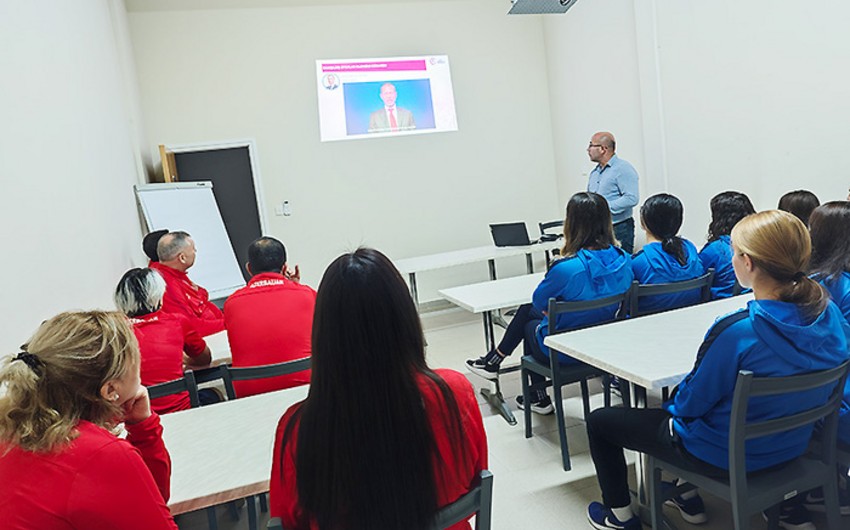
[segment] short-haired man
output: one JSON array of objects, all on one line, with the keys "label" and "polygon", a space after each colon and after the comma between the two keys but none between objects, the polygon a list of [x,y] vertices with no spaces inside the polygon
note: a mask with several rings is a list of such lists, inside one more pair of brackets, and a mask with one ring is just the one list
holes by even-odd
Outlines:
[{"label": "short-haired man", "polygon": [[[247,271],[252,276],[247,285],[229,296],[224,306],[224,314],[233,367],[259,366],[306,358],[311,355],[311,331],[316,292],[308,286],[300,284],[300,272],[297,265],[292,271],[287,267],[285,247],[279,240],[269,237],[262,237],[252,242],[248,249]],[[235,381],[234,386],[237,396],[242,397],[310,383],[310,370],[288,375],[253,381]]]},{"label": "short-haired man", "polygon": [[411,111],[396,105],[397,95],[397,91],[394,84],[387,82],[382,85],[380,89],[380,98],[384,104],[383,108],[373,112],[370,116],[370,122],[368,132],[394,132],[412,130],[416,128],[415,120]]},{"label": "short-haired man", "polygon": [[638,174],[630,163],[618,157],[615,152],[616,144],[614,137],[610,132],[597,132],[592,137],[587,149],[588,155],[591,161],[597,164],[589,176],[587,191],[597,193],[605,197],[611,211],[615,237],[619,240],[623,249],[630,254],[634,251],[634,228],[633,209],[638,203],[639,198],[638,181]]},{"label": "short-haired man", "polygon": [[221,310],[210,301],[208,291],[194,283],[188,278],[187,270],[193,266],[196,258],[196,250],[194,242],[188,233],[176,230],[161,237],[157,245],[157,255],[160,261],[150,263],[149,267],[159,272],[167,284],[162,307],[163,313],[177,313],[185,315],[196,331],[202,336],[207,336],[224,330],[224,319]]}]

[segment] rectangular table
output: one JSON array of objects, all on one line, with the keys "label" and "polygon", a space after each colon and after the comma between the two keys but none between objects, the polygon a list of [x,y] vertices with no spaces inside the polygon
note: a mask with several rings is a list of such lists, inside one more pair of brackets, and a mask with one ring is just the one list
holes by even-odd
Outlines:
[{"label": "rectangular table", "polygon": [[484,261],[488,261],[490,280],[496,280],[495,259],[526,254],[526,262],[528,273],[533,273],[532,252],[542,252],[559,248],[563,243],[557,240],[518,247],[497,247],[492,245],[452,251],[396,260],[394,260],[394,264],[402,274],[408,274],[411,294],[415,302],[419,304],[416,275],[417,273]]},{"label": "rectangular table", "polygon": [[[494,315],[497,310],[530,302],[534,290],[543,278],[544,273],[538,273],[440,290],[439,294],[445,299],[473,313],[482,314],[486,349],[488,352],[495,347],[494,328]],[[508,407],[501,392],[499,379],[497,373],[495,393],[486,388],[481,389],[481,393],[487,402],[502,415],[509,424],[514,425],[518,422],[512,412]],[[499,372],[515,371],[519,366],[504,368]]]},{"label": "rectangular table", "polygon": [[290,406],[307,397],[309,385],[297,387],[173,413],[161,416],[164,440],[172,460],[171,495],[168,505],[173,515],[213,506],[268,491],[275,429],[280,418]]},{"label": "rectangular table", "polygon": [[[583,362],[599,368],[632,384],[632,403],[642,407],[646,407],[646,389],[661,389],[678,384],[693,368],[698,350],[707,331],[719,317],[744,307],[753,298],[751,294],[747,294],[671,311],[616,322],[597,327],[588,328],[547,337],[543,343],[550,348],[566,354]],[[645,486],[648,482],[644,459],[636,458],[636,473],[641,516],[646,522],[648,511]],[[667,527],[676,528],[668,520]]]}]

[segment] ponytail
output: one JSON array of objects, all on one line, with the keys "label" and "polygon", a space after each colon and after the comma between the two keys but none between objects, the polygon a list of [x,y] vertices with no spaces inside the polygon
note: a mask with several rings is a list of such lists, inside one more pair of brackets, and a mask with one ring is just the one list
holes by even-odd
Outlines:
[{"label": "ponytail", "polygon": [[679,264],[683,266],[687,264],[687,257],[684,244],[683,239],[677,236],[675,236],[666,238],[661,242],[662,250],[671,255],[676,259]]}]

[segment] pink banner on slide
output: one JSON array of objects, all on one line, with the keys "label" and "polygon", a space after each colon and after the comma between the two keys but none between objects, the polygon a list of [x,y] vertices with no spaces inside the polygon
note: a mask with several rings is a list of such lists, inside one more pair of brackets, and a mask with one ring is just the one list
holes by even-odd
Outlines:
[{"label": "pink banner on slide", "polygon": [[426,61],[418,59],[416,60],[384,61],[366,62],[340,63],[334,63],[322,64],[322,72],[369,72],[392,71],[409,71],[426,70]]}]

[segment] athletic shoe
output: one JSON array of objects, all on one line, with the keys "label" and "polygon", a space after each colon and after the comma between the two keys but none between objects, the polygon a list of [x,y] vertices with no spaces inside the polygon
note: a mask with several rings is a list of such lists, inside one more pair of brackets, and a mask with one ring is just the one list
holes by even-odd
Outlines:
[{"label": "athletic shoe", "polygon": [[477,359],[468,359],[466,362],[468,368],[472,373],[489,380],[496,380],[498,377],[499,369],[500,365],[504,358],[498,354],[495,350],[491,350],[488,354]]},{"label": "athletic shoe", "polygon": [[[548,395],[544,395],[537,400],[531,403],[530,408],[532,412],[542,415],[548,415],[554,413],[554,407]],[[517,407],[521,410],[525,410],[523,399],[521,395],[516,398]]]},{"label": "athletic shoe", "polygon": [[685,499],[680,496],[674,497],[665,501],[665,505],[678,509],[682,519],[691,524],[702,524],[707,522],[708,518],[706,514],[703,500],[698,494],[694,497]]},{"label": "athletic shoe", "polygon": [[[821,488],[818,488],[807,493],[803,504],[808,511],[823,513],[825,512],[824,496]],[[842,489],[839,489],[839,493],[840,515],[845,516],[850,515],[850,491]]]},{"label": "athletic shoe", "polygon": [[604,530],[610,529],[621,530],[642,530],[642,525],[638,517],[634,516],[630,519],[626,521],[619,521],[609,508],[598,502],[593,502],[588,506],[587,513],[588,521],[593,528]]},{"label": "athletic shoe", "polygon": [[[811,521],[810,515],[805,507],[799,503],[792,505],[783,505],[780,512],[779,523],[780,528],[787,530],[816,530],[816,526]],[[763,517],[767,522],[767,515],[763,512]]]}]

